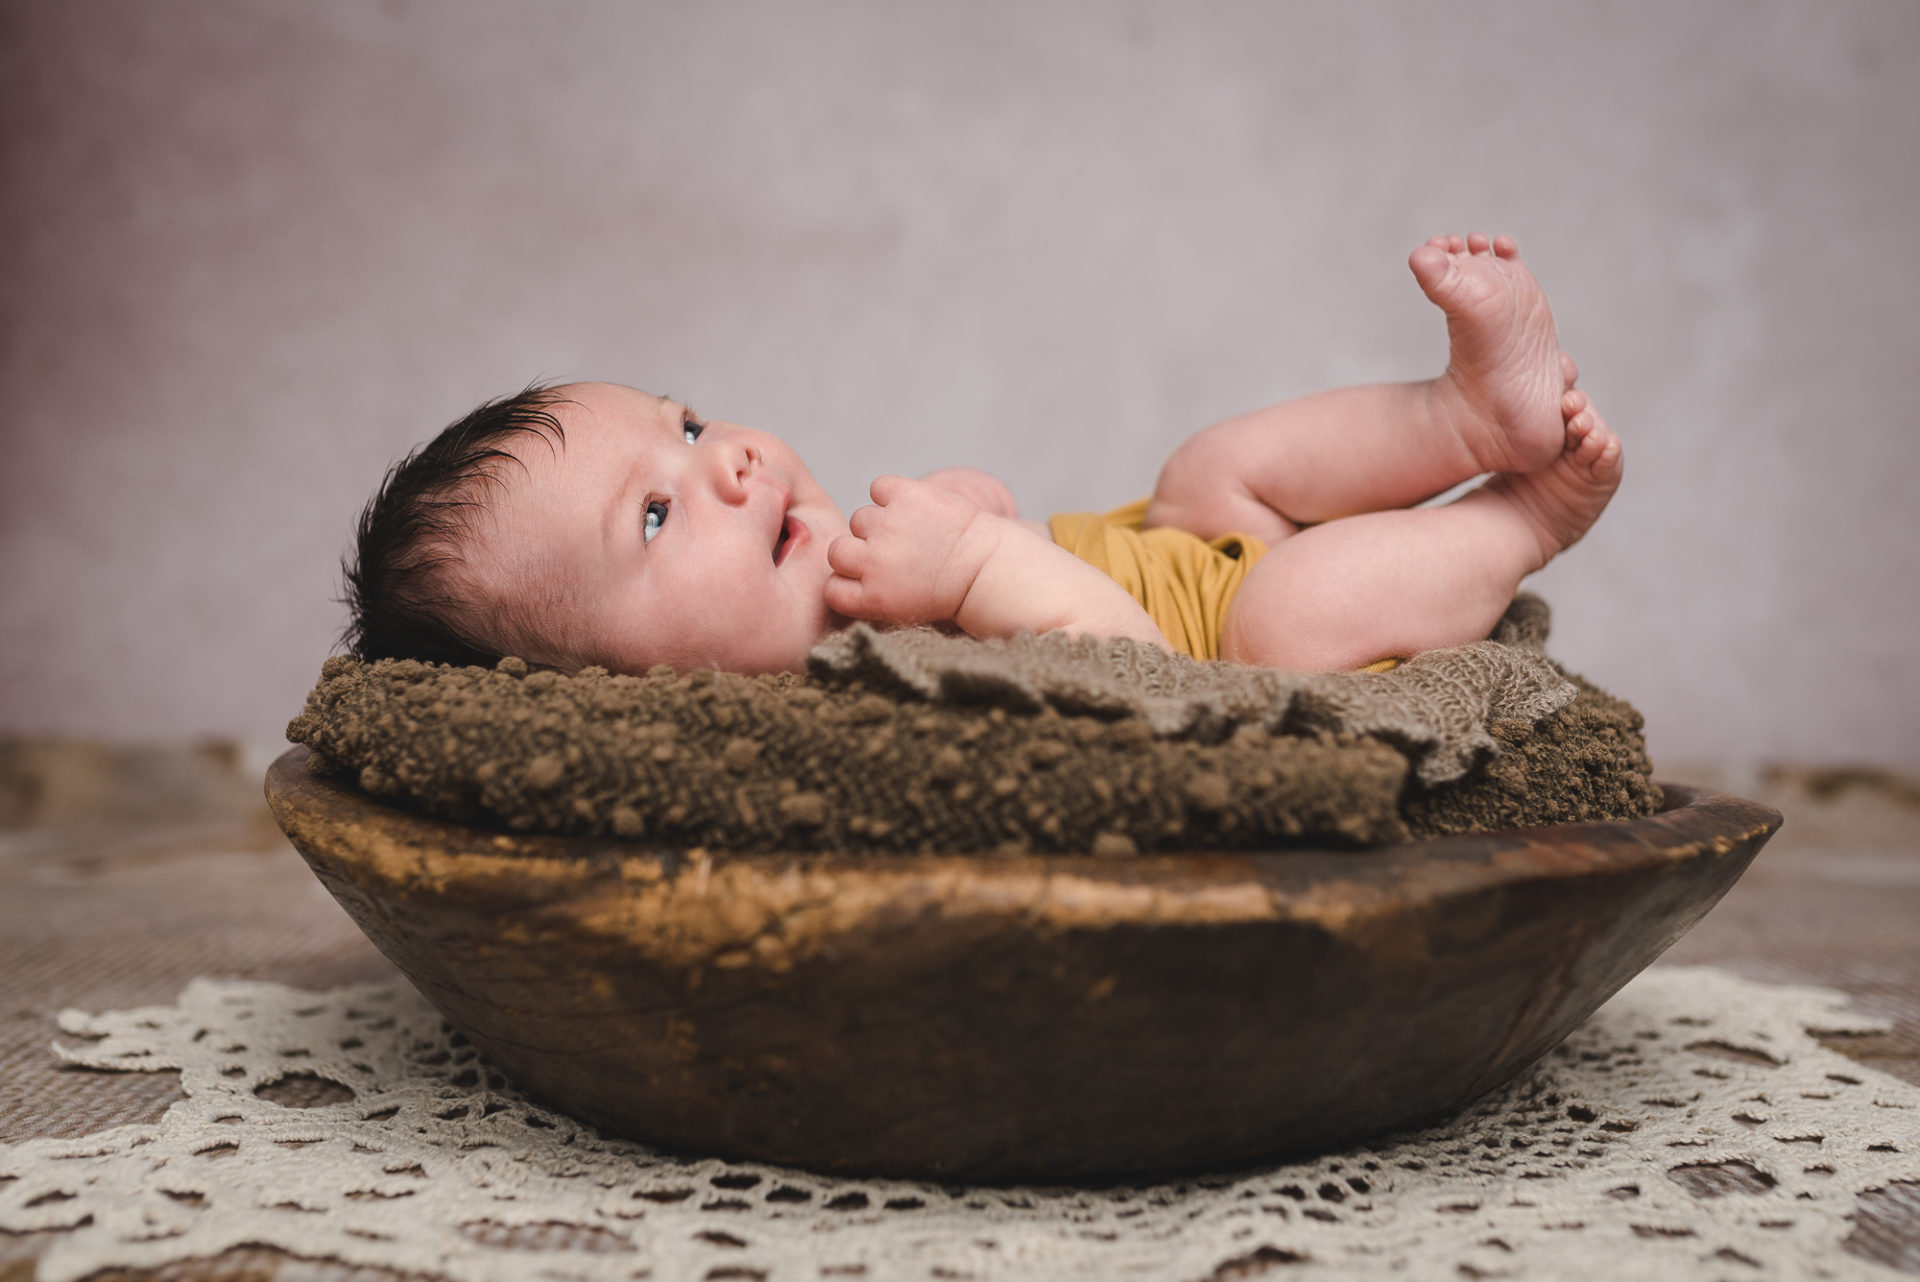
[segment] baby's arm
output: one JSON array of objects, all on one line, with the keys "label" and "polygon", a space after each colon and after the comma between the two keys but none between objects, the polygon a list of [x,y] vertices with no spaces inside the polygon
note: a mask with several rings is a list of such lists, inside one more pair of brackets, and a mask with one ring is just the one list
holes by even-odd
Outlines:
[{"label": "baby's arm", "polygon": [[1108,576],[1017,521],[985,510],[958,494],[931,483],[883,475],[870,487],[875,504],[853,513],[849,535],[833,540],[827,556],[835,575],[826,586],[827,606],[844,616],[898,624],[952,622],[975,637],[1003,637],[1024,629],[1136,639],[1167,647],[1163,634],[1133,597]]}]

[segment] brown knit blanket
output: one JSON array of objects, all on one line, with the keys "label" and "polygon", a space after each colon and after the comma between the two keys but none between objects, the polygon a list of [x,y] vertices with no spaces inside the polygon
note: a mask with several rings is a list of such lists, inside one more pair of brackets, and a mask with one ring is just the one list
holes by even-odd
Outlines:
[{"label": "brown knit blanket", "polygon": [[1310,675],[1196,660],[1135,643],[1048,636],[984,642],[923,629],[881,631],[859,624],[816,647],[806,676],[549,674],[509,658],[493,670],[332,658],[287,736],[314,749],[319,767],[353,775],[367,792],[436,816],[520,830],[641,837],[664,844],[750,850],[1051,851],[1102,853],[1390,842],[1434,834],[1649,814],[1657,805],[1635,710],[1561,670],[1545,657],[1546,605],[1523,594],[1488,641],[1422,655],[1386,673]]}]

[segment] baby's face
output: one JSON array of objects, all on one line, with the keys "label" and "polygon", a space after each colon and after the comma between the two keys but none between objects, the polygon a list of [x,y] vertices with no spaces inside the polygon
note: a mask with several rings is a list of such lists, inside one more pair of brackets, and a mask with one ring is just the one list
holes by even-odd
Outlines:
[{"label": "baby's face", "polygon": [[551,411],[564,429],[564,445],[549,449],[525,439],[512,450],[525,467],[507,466],[467,562],[490,599],[510,602],[535,635],[518,649],[527,657],[569,668],[597,663],[617,672],[638,673],[663,662],[683,671],[702,666],[747,673],[800,669],[807,649],[843,621],[824,605],[828,543],[848,530],[842,514],[791,448],[774,436],[695,415],[683,406],[628,387],[591,383],[561,387]]}]

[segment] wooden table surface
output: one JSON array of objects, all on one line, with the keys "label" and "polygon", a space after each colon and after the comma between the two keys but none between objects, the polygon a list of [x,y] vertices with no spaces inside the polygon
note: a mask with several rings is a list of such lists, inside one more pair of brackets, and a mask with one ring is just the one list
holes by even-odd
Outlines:
[{"label": "wooden table surface", "polygon": [[[210,748],[185,759],[0,741],[0,978],[0,1139],[79,1135],[114,1125],[155,1120],[180,1093],[175,1075],[100,1073],[59,1067],[47,1050],[59,1009],[105,1010],[171,1002],[198,975],[270,980],[315,989],[396,974],[323,891],[264,814],[252,773],[230,752]],[[1788,824],[1724,901],[1663,959],[1663,963],[1714,964],[1763,981],[1821,984],[1849,993],[1858,1009],[1893,1021],[1887,1034],[1828,1039],[1828,1046],[1886,1073],[1920,1085],[1920,785],[1883,771],[1777,770],[1755,773],[1670,769],[1662,775],[1760,800],[1785,812]],[[1904,1271],[1920,1274],[1920,1186],[1899,1185],[1857,1209],[1850,1253]],[[246,1248],[136,1276],[174,1279],[329,1279],[403,1276]],[[48,1234],[0,1235],[0,1282],[25,1282]]]}]

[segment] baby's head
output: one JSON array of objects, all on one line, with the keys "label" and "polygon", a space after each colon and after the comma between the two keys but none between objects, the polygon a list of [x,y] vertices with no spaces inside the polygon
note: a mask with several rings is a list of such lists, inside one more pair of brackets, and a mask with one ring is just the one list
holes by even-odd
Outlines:
[{"label": "baby's head", "polygon": [[847,528],[841,512],[790,447],[774,436],[696,415],[685,406],[624,386],[584,383],[532,390],[481,406],[392,469],[359,521],[356,556],[346,569],[352,650],[362,658],[398,657],[489,665],[508,653],[563,672],[594,664],[633,674],[659,664],[750,672],[798,670],[807,650],[842,621],[824,603],[827,545]]}]

